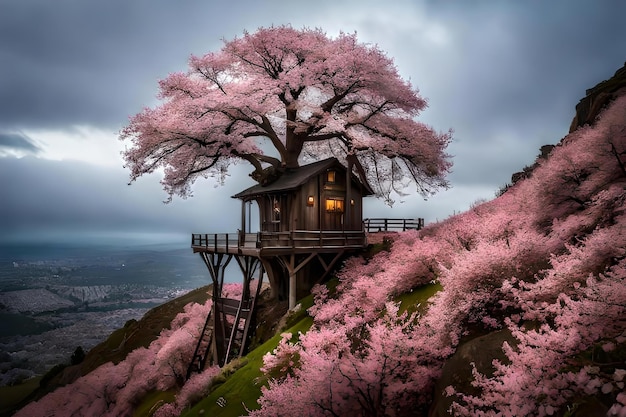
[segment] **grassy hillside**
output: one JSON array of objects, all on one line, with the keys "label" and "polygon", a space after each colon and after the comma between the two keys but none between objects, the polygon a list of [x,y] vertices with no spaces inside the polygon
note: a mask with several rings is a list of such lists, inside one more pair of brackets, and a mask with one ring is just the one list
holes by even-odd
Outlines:
[{"label": "grassy hillside", "polygon": [[0,387],[0,394],[2,415],[9,414],[13,410],[22,406],[26,403],[37,399],[59,387],[72,383],[81,376],[86,375],[108,361],[118,363],[126,358],[127,354],[139,347],[146,347],[157,338],[162,330],[169,327],[175,316],[182,311],[184,306],[192,302],[204,304],[211,295],[211,285],[193,290],[184,295],[152,309],[145,314],[139,321],[132,320],[126,323],[124,327],[114,332],[104,341],[90,350],[80,364],[72,366],[61,364],[41,378],[34,379],[15,387]]}]

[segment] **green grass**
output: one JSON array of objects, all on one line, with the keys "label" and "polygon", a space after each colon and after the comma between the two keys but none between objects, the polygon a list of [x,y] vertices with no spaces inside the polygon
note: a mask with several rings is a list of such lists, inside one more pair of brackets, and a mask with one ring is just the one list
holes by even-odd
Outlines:
[{"label": "green grass", "polygon": [[[200,416],[225,417],[235,417],[247,414],[245,407],[249,409],[258,409],[257,400],[260,396],[263,383],[263,374],[260,369],[263,364],[263,356],[277,347],[281,339],[280,333],[272,338],[246,356],[247,363],[236,371],[222,384],[214,388],[212,392],[189,411],[181,415],[185,417]],[[296,334],[300,332],[305,333],[313,323],[312,317],[305,317],[286,331]],[[217,403],[224,404],[223,408]]]},{"label": "green grass", "polygon": [[142,403],[137,407],[133,413],[133,417],[147,417],[152,416],[157,409],[163,404],[173,402],[175,398],[176,393],[173,391],[159,392],[161,391],[156,391],[148,394],[144,397]]},{"label": "green grass", "polygon": [[25,399],[38,388],[41,377],[29,379],[21,384],[13,386],[6,386],[0,387],[0,416],[8,415]]},{"label": "green grass", "polygon": [[400,306],[399,313],[402,313],[406,311],[411,314],[417,311],[421,314],[425,312],[429,304],[428,299],[444,288],[438,283],[432,283],[417,288],[409,292],[402,294],[394,299],[396,302],[400,302]]}]

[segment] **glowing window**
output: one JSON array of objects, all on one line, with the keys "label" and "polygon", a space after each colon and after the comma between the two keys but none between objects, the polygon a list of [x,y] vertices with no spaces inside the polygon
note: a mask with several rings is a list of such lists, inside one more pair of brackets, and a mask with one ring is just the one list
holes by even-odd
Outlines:
[{"label": "glowing window", "polygon": [[328,171],[327,174],[327,182],[332,183],[336,182],[335,181],[336,173],[335,171]]},{"label": "glowing window", "polygon": [[344,212],[344,200],[342,199],[327,199],[326,202],[326,211],[329,212],[337,212],[341,213]]}]

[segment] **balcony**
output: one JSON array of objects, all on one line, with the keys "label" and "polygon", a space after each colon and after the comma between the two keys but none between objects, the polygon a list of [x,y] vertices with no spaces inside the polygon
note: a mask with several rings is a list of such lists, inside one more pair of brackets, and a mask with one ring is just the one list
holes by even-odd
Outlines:
[{"label": "balcony", "polygon": [[295,230],[284,232],[233,233],[211,234],[192,234],[191,246],[194,252],[225,253],[258,256],[291,253],[307,253],[314,249],[317,252],[333,252],[343,249],[359,249],[367,246],[367,240],[364,231],[322,231]]}]

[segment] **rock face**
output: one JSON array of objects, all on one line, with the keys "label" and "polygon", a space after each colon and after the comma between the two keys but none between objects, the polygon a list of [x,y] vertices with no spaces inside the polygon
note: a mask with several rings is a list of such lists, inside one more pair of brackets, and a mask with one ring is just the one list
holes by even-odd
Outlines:
[{"label": "rock face", "polygon": [[493,360],[497,359],[504,363],[508,360],[502,349],[503,343],[507,342],[512,346],[516,346],[516,340],[508,330],[500,330],[470,340],[460,345],[454,355],[448,359],[442,370],[442,374],[435,388],[433,403],[429,412],[429,417],[447,417],[454,414],[448,412],[453,401],[458,399],[455,395],[448,397],[445,393],[446,387],[451,386],[461,392],[476,395],[480,393],[472,385],[473,378],[472,371],[472,363],[481,374],[492,376],[495,369],[492,364]]},{"label": "rock face", "polygon": [[[616,98],[620,90],[626,88],[626,61],[624,66],[616,71],[613,77],[607,80],[602,81],[592,88],[586,90],[586,95],[579,102],[576,106],[576,113],[570,125],[569,134],[578,128],[588,124],[593,124],[601,111],[607,106],[607,104]],[[511,178],[512,185],[523,179],[530,177],[533,171],[541,160],[548,156],[554,145],[545,145],[540,148],[540,153],[535,161],[532,165],[525,167],[523,171],[514,173]]]},{"label": "rock face", "polygon": [[626,62],[623,67],[616,71],[613,77],[607,80],[601,82],[592,88],[586,91],[586,95],[576,106],[576,114],[570,126],[569,132],[571,133],[579,127],[589,124],[593,124],[601,110],[611,101],[616,97],[616,93],[622,88],[626,87]]}]

